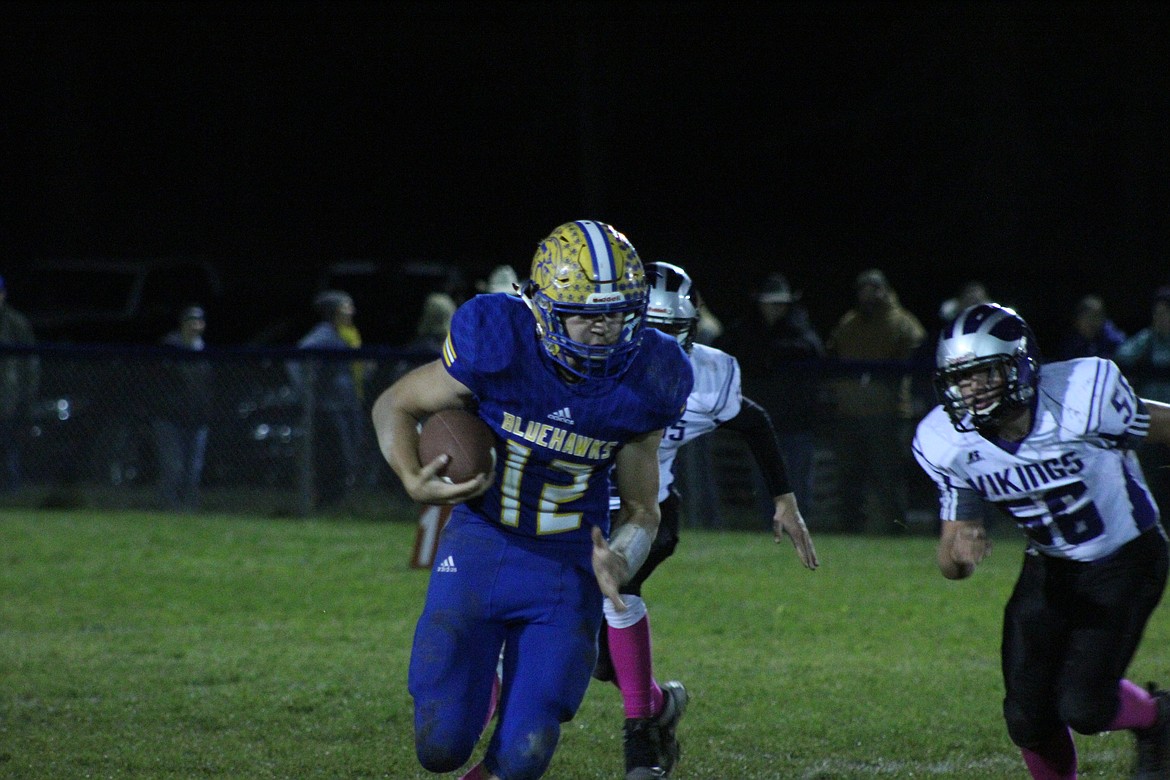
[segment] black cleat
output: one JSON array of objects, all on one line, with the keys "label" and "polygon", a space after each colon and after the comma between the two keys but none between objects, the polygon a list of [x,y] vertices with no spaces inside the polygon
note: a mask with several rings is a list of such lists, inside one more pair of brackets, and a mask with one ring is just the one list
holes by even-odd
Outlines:
[{"label": "black cleat", "polygon": [[626,780],[661,780],[668,775],[659,764],[658,729],[654,720],[650,718],[631,718],[625,720],[623,744],[625,756]]},{"label": "black cleat", "polygon": [[664,706],[662,711],[654,720],[658,731],[659,761],[664,773],[662,777],[669,777],[680,757],[681,751],[677,736],[677,727],[687,707],[689,696],[683,684],[677,681],[670,681],[661,686],[664,698]]},{"label": "black cleat", "polygon": [[1158,707],[1157,719],[1152,726],[1142,729],[1133,729],[1136,739],[1137,759],[1134,780],[1170,780],[1170,691],[1158,690],[1151,682],[1147,688],[1156,699]]}]

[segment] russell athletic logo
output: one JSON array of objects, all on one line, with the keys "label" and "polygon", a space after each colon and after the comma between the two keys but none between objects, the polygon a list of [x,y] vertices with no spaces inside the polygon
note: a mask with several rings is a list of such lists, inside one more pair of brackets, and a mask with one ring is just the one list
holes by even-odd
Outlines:
[{"label": "russell athletic logo", "polygon": [[547,418],[568,424],[574,424],[569,407],[565,407],[560,410],[554,412],[547,415]]},{"label": "russell athletic logo", "polygon": [[451,573],[458,572],[453,557],[449,555],[441,562],[437,565],[436,570],[438,572],[446,572]]}]

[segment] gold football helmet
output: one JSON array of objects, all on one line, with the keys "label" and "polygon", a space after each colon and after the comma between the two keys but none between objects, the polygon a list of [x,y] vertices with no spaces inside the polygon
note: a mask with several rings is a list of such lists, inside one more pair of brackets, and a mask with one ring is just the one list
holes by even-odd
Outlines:
[{"label": "gold football helmet", "polygon": [[[640,341],[648,296],[648,288],[644,268],[635,249],[625,236],[607,223],[583,220],[562,224],[539,244],[532,263],[530,279],[522,292],[536,318],[538,336],[545,351],[554,361],[572,374],[582,378],[617,377],[626,370]],[[612,313],[623,314],[621,333],[617,341],[609,345],[586,345],[568,338],[562,317],[573,315],[589,316]]]}]

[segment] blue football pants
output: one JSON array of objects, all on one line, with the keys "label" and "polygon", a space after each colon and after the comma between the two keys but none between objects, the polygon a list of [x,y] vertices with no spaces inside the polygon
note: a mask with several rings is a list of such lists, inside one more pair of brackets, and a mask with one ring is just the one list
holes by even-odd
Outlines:
[{"label": "blue football pants", "polygon": [[587,690],[596,657],[596,638],[602,620],[601,595],[592,570],[590,546],[517,536],[457,511],[445,528],[435,556],[425,607],[416,628],[409,672],[409,690],[415,702],[415,742],[419,762],[431,772],[451,772],[469,759],[483,730],[501,646],[505,648],[499,718],[484,758],[485,767],[505,780],[528,780],[541,777],[548,767],[560,735],[560,724],[573,718]]}]

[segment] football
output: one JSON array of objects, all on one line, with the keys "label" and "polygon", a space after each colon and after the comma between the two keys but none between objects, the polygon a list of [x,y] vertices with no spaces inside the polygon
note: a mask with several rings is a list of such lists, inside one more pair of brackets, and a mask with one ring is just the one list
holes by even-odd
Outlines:
[{"label": "football", "polygon": [[419,460],[424,466],[444,452],[451,460],[440,474],[451,482],[463,482],[471,479],[479,474],[491,472],[495,463],[494,435],[488,425],[473,413],[460,409],[447,409],[433,414],[424,422],[420,431],[419,448]]}]

